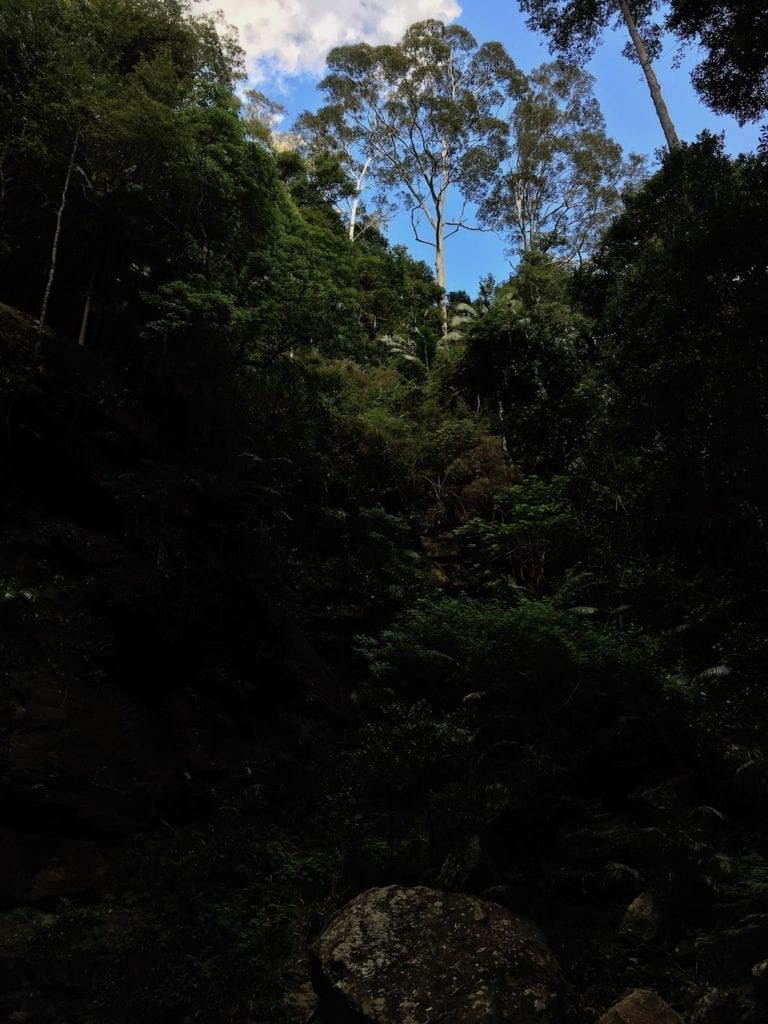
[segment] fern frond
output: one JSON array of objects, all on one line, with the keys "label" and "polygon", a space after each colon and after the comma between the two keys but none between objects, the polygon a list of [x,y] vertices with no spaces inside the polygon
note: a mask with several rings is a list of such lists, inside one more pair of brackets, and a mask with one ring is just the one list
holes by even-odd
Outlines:
[{"label": "fern frond", "polygon": [[764,764],[765,758],[762,750],[756,748],[752,749],[743,749],[735,748],[732,752],[734,759],[737,755],[741,758],[741,762],[736,769],[736,774],[741,773],[759,764]]},{"label": "fern frond", "polygon": [[726,678],[732,674],[732,670],[729,666],[720,664],[703,670],[693,677],[692,683],[706,682],[718,679]]},{"label": "fern frond", "polygon": [[726,821],[727,819],[725,814],[714,807],[710,805],[699,805],[691,810],[686,817],[691,818],[698,816],[715,818],[721,821]]},{"label": "fern frond", "polygon": [[634,868],[626,864],[619,862],[609,862],[602,868],[602,874],[605,884],[621,882],[631,880],[632,882],[639,883],[641,878],[640,873]]},{"label": "fern frond", "polygon": [[720,853],[713,854],[713,860],[721,872],[725,875],[729,875],[733,874],[736,868],[736,859],[728,855]]}]

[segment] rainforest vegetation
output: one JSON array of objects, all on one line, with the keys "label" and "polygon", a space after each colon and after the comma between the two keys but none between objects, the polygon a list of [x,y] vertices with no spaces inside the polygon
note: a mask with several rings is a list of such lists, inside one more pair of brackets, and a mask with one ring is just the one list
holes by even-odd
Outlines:
[{"label": "rainforest vegetation", "polygon": [[[343,46],[329,54],[323,105],[280,134],[272,97],[242,90],[242,56],[236,37],[180,0],[0,0],[0,631],[3,677],[0,699],[0,1017],[29,1024],[247,1024],[310,1019],[306,949],[332,913],[364,888],[398,882],[479,893],[534,920],[545,932],[573,991],[568,1021],[591,1024],[631,986],[655,990],[690,1024],[759,1024],[768,1014],[768,145],[734,158],[716,135],[670,144],[656,171],[609,139],[587,74],[574,62],[618,7],[632,13],[652,59],[656,29],[701,47],[696,84],[715,109],[758,120],[767,108],[764,13],[746,34],[732,27],[753,4],[673,2],[656,28],[652,4],[521,3],[544,32],[557,29],[552,59],[526,76],[498,43],[479,45],[464,28],[422,21],[395,46]],[[476,296],[446,290],[451,242],[474,215],[510,252],[509,279],[484,278]],[[392,208],[409,211],[429,264],[386,238]],[[652,898],[656,924],[641,935],[621,923],[636,896]]]}]

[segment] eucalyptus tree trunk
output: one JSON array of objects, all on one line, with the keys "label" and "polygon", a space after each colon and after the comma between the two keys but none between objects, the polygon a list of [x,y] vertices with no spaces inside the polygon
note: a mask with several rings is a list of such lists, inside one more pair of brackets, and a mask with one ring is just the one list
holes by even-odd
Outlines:
[{"label": "eucalyptus tree trunk", "polygon": [[664,133],[667,146],[670,151],[679,148],[681,144],[663,98],[660,86],[652,67],[647,51],[638,31],[627,0],[620,0],[621,11],[628,29],[640,63],[645,75],[657,115]]},{"label": "eucalyptus tree trunk", "polygon": [[435,194],[435,218],[434,222],[435,240],[435,266],[436,282],[442,293],[440,301],[441,332],[444,339],[448,333],[448,311],[446,287],[445,260],[445,227],[444,220],[446,193],[446,173],[445,169],[446,157],[445,143],[443,144],[442,163],[440,177],[440,188]]},{"label": "eucalyptus tree trunk", "polygon": [[57,264],[58,248],[60,237],[63,216],[68,196],[70,183],[79,141],[79,129],[75,136],[57,213],[56,226],[51,253],[51,262],[38,323],[38,334],[42,334],[45,326],[48,306]]},{"label": "eucalyptus tree trunk", "polygon": [[78,343],[81,347],[85,347],[92,305],[95,282],[95,275],[92,275],[89,282],[88,289],[86,293],[78,338]]},{"label": "eucalyptus tree trunk", "polygon": [[354,242],[356,229],[357,215],[360,201],[360,197],[365,186],[364,182],[373,157],[368,157],[355,183],[355,192],[350,211],[348,231],[348,237],[350,241]]},{"label": "eucalyptus tree trunk", "polygon": [[440,310],[442,337],[446,336],[448,332],[448,318],[445,269],[444,234],[442,216],[442,211],[438,211],[435,229],[435,268],[437,285],[443,290],[440,300]]}]

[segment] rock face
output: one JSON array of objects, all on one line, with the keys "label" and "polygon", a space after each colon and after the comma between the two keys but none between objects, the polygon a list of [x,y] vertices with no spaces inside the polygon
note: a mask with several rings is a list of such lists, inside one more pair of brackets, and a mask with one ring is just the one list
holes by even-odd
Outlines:
[{"label": "rock face", "polygon": [[567,988],[559,966],[538,927],[495,904],[470,896],[427,889],[429,888],[392,886],[364,891],[334,917],[312,948],[313,982],[320,998],[321,1020],[336,1024],[426,1024],[430,1021],[449,1021],[453,1024],[555,1024],[562,1019],[562,1002]]},{"label": "rock face", "polygon": [[680,1016],[662,999],[655,992],[648,990],[636,989],[607,1011],[600,1020],[599,1024],[683,1024]]}]

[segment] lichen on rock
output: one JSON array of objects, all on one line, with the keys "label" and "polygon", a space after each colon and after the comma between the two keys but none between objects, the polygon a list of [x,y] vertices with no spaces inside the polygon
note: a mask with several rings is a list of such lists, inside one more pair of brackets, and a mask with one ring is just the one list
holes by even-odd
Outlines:
[{"label": "lichen on rock", "polygon": [[363,1024],[421,1024],[449,1020],[454,1024],[479,1024],[492,1021],[519,1024],[553,1024],[560,1020],[567,983],[539,928],[498,905],[471,896],[416,887],[391,886],[364,891],[335,916],[312,947],[313,980],[320,999],[322,1020]]},{"label": "lichen on rock", "polygon": [[601,1018],[599,1024],[683,1024],[680,1016],[655,992],[642,989],[635,989],[628,993],[623,999],[608,1010]]}]

